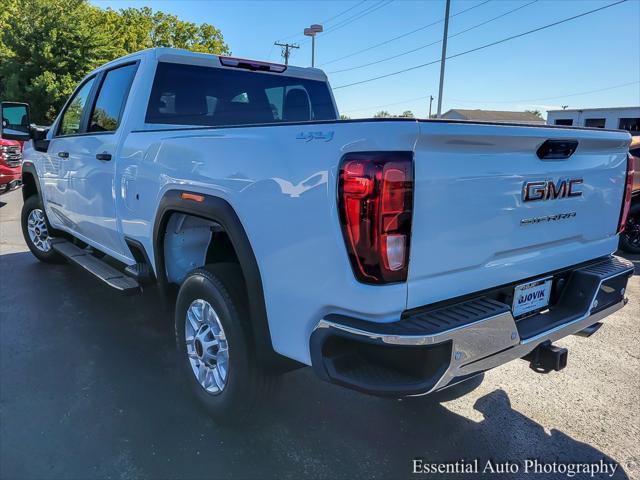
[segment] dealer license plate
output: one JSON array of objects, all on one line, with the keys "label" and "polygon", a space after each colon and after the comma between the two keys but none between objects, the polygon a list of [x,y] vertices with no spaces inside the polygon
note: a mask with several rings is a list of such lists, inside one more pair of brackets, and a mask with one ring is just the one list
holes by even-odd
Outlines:
[{"label": "dealer license plate", "polygon": [[514,290],[512,313],[515,318],[522,316],[533,311],[541,310],[548,306],[552,283],[552,279],[548,278],[527,283],[516,286]]}]

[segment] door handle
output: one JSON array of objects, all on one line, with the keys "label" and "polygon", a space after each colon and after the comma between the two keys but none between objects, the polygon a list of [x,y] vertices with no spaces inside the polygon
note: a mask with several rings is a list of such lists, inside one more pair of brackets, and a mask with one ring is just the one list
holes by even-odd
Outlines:
[{"label": "door handle", "polygon": [[64,151],[60,151],[62,152],[58,152],[58,156],[62,158],[67,158],[69,157],[69,153]]},{"label": "door handle", "polygon": [[97,154],[96,155],[96,159],[100,160],[101,161],[110,161],[112,157],[111,154],[107,153],[99,153]]}]

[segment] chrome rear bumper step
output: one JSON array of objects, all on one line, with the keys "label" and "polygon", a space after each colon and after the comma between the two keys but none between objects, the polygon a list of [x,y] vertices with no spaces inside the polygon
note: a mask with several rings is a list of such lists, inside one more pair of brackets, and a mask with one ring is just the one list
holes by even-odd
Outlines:
[{"label": "chrome rear bumper step", "polygon": [[52,248],[72,263],[79,266],[112,288],[124,294],[132,294],[140,291],[140,286],[138,282],[102,260],[92,255],[89,251],[82,249],[70,242],[64,239],[57,238],[52,240]]},{"label": "chrome rear bumper step", "polygon": [[330,315],[320,320],[311,336],[311,354],[313,367],[320,377],[328,381],[369,393],[393,396],[420,395],[441,389],[461,378],[491,369],[512,360],[526,356],[543,343],[551,343],[563,337],[583,331],[624,306],[624,293],[628,278],[632,275],[634,266],[631,262],[617,257],[610,257],[574,270],[557,303],[545,311],[517,321],[513,317],[509,306],[495,300],[482,297],[408,316],[396,322],[382,324],[334,315]]}]

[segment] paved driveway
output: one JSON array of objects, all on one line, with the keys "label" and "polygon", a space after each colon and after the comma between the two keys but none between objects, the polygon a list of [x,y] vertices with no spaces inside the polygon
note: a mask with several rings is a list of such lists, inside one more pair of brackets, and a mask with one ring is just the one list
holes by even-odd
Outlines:
[{"label": "paved driveway", "polygon": [[[439,404],[427,400],[393,401],[366,396],[318,381],[308,368],[285,375],[280,393],[262,410],[260,423],[241,429],[219,428],[195,406],[177,374],[169,314],[161,310],[153,292],[123,299],[70,265],[41,265],[26,249],[19,228],[20,191],[0,197],[0,249],[0,477],[4,479],[119,478],[325,478],[410,478],[414,457],[430,462],[479,460],[481,469],[488,460],[522,462],[527,458],[547,462],[617,462],[619,466],[613,478],[640,478],[640,458],[640,275],[634,275],[629,286],[630,305],[607,320],[606,326],[590,339],[571,337],[560,343],[569,348],[569,365],[562,373],[535,374],[519,360],[487,373],[484,382],[466,396]],[[523,463],[517,472],[499,478],[523,478]],[[529,475],[525,478],[567,478],[561,475]]]}]

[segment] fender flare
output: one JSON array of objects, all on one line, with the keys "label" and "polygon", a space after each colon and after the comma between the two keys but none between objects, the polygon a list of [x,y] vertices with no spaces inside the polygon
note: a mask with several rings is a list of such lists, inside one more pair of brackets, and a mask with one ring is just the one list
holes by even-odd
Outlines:
[{"label": "fender flare", "polygon": [[[25,172],[33,177],[36,188],[36,192],[40,197],[42,201],[43,199],[39,178],[34,164],[30,161],[25,161],[22,165],[22,178],[24,183],[24,178]],[[23,186],[22,195],[24,201],[29,197],[26,197],[26,191]]]},{"label": "fender flare", "polygon": [[[171,214],[177,212],[192,215],[215,222],[221,225],[228,235],[236,251],[246,286],[251,326],[258,356],[270,369],[285,370],[290,369],[289,360],[274,351],[268,322],[261,276],[257,261],[247,235],[241,222],[235,211],[227,201],[219,197],[182,190],[171,190],[166,192],[160,201],[156,215],[153,230],[153,242],[156,277],[161,291],[167,293],[169,289],[164,258],[164,234]],[[190,200],[186,200],[181,197],[181,193],[188,193],[204,197],[202,202]]]},{"label": "fender flare", "polygon": [[32,195],[27,195],[27,191],[24,180],[25,176],[25,173],[32,176],[34,181],[36,190],[35,194],[38,195],[45,211],[45,221],[50,233],[56,236],[64,237],[68,239],[73,239],[72,235],[63,231],[56,229],[50,224],[46,211],[44,198],[39,178],[35,165],[30,161],[25,161],[22,165],[22,176],[23,182],[22,191],[23,201],[25,201]]}]

